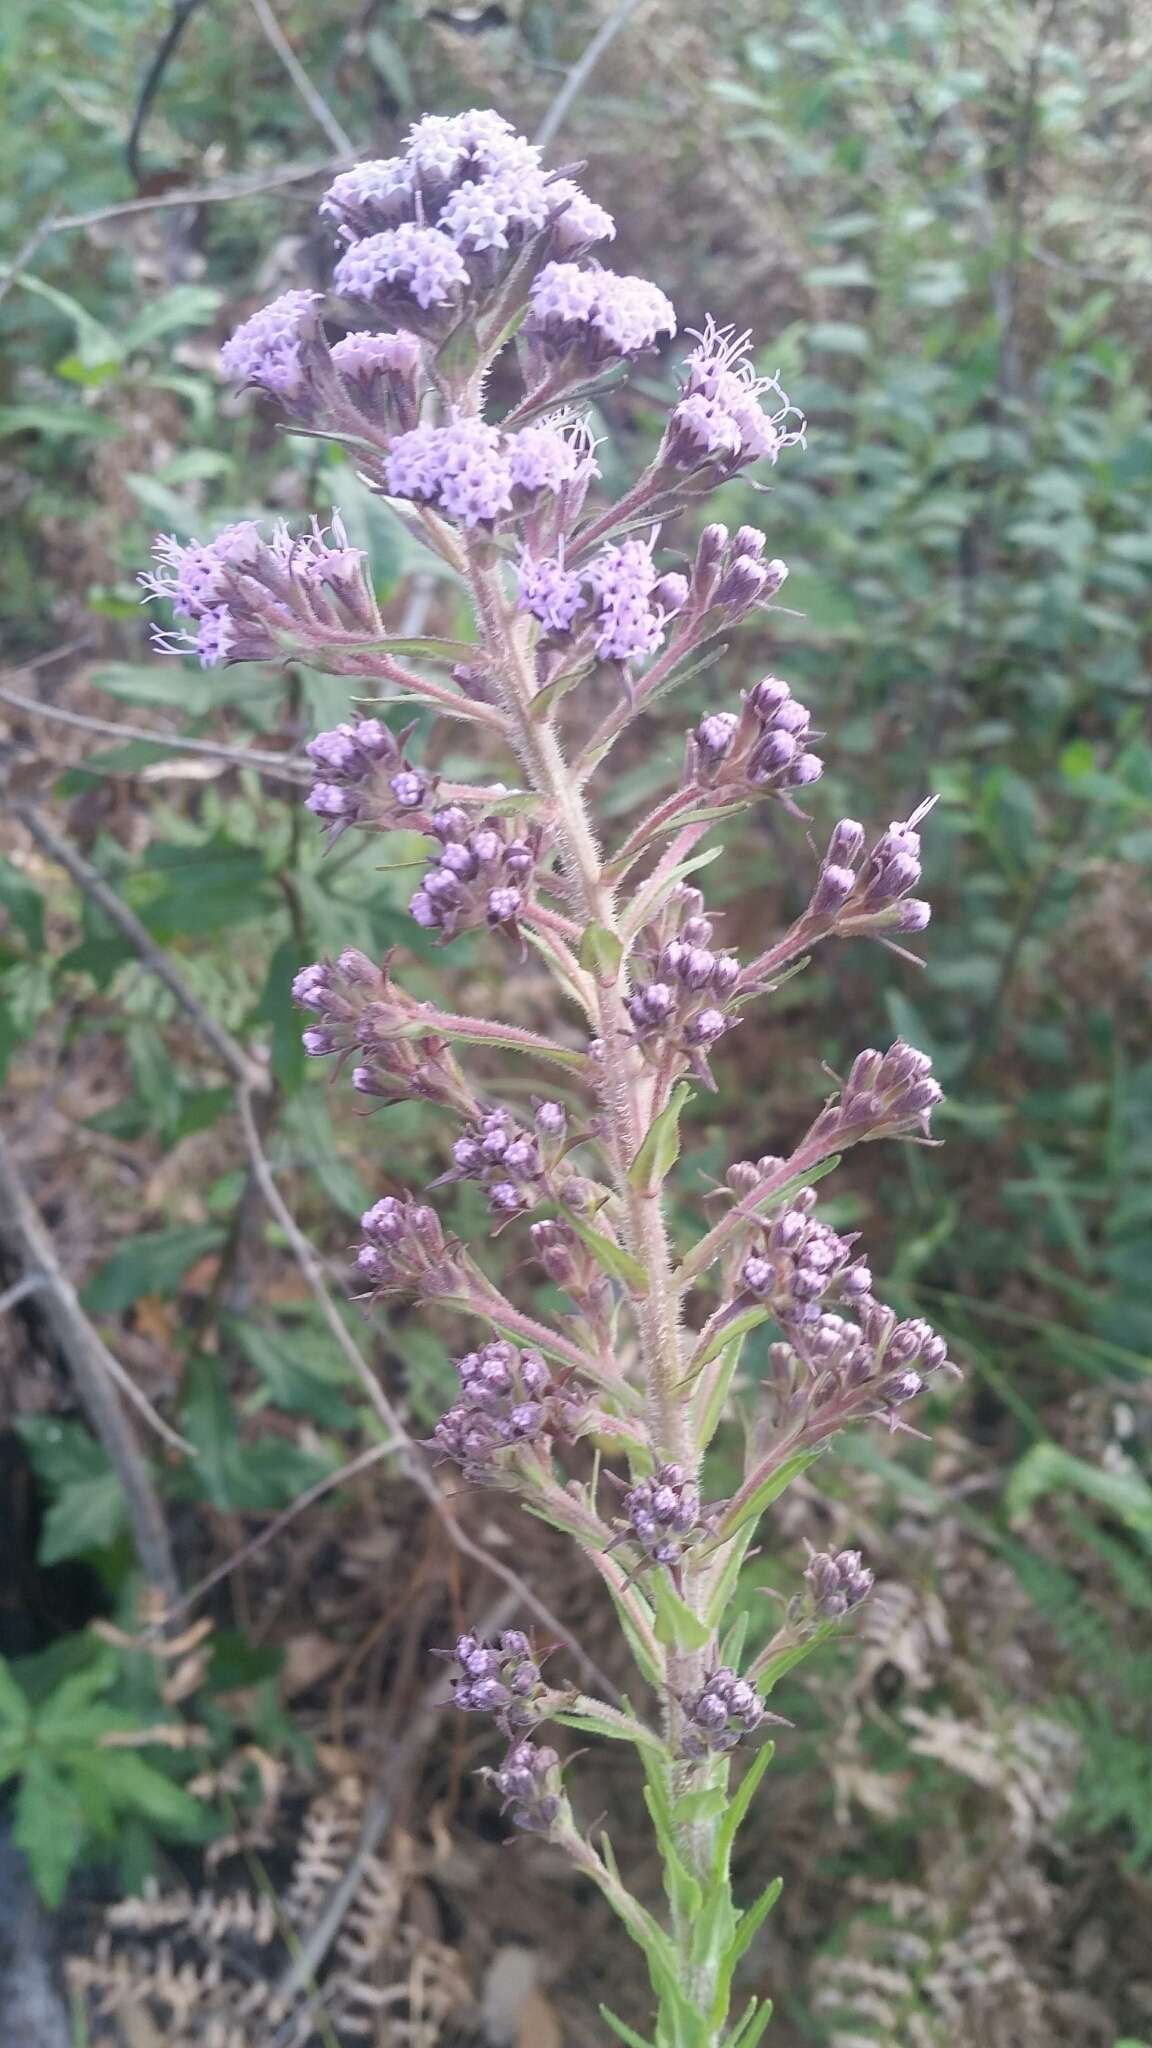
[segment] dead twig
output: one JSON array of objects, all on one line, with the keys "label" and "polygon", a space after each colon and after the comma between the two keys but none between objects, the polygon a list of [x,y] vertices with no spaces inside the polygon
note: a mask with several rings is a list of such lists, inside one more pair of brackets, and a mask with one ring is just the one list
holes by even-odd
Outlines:
[{"label": "dead twig", "polygon": [[310,77],[283,31],[268,0],[250,0],[251,8],[268,42],[280,60],[301,99],[336,150],[349,155],[354,153],[355,145]]},{"label": "dead twig", "polygon": [[307,761],[259,750],[232,747],[223,743],[158,732],[145,727],[105,720],[25,697],[0,685],[0,701],[20,711],[99,736],[141,741],[180,754],[192,754],[218,760],[232,766],[250,768],[264,775],[298,784],[312,780],[313,771]]},{"label": "dead twig", "polygon": [[27,1274],[40,1276],[39,1309],[58,1346],[89,1421],[123,1489],[137,1556],[146,1580],[171,1604],[179,1598],[179,1584],[162,1507],[150,1474],[124,1414],[116,1389],[141,1410],[164,1438],[182,1451],[189,1448],[157,1415],[104,1344],[81,1307],[76,1291],[61,1265],[49,1233],[26,1190],[8,1142],[0,1134],[0,1239]]},{"label": "dead twig", "polygon": [[537,147],[546,148],[552,141],[603,54],[644,0],[618,0],[618,4],[593,36],[580,56],[569,70],[537,129],[534,139]]}]

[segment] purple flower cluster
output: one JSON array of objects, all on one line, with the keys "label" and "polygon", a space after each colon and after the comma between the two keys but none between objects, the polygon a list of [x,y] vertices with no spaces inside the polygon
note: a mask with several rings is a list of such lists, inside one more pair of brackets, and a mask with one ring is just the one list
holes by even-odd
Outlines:
[{"label": "purple flower cluster", "polygon": [[[658,460],[664,466],[689,475],[706,470],[708,486],[735,474],[741,468],[765,458],[774,464],[783,449],[804,441],[805,423],[802,415],[790,403],[775,378],[757,375],[748,355],[750,335],[737,335],[733,328],[719,328],[710,318],[686,362],[682,394],[673,411]],[[780,402],[774,411],[763,408],[765,394]]]},{"label": "purple flower cluster", "polygon": [[542,493],[557,498],[566,493],[565,515],[574,517],[590,479],[597,473],[587,429],[564,417],[542,421],[509,435],[477,419],[453,420],[442,426],[421,425],[393,440],[384,465],[388,486],[393,495],[435,506],[463,527],[498,526],[507,515],[523,516]]},{"label": "purple flower cluster", "polygon": [[682,891],[671,907],[671,922],[679,909],[689,910],[669,937],[657,936],[650,951],[638,946],[636,958],[643,966],[646,977],[626,999],[626,1007],[644,1056],[659,1065],[672,1047],[680,1051],[706,1085],[713,1085],[707,1062],[707,1051],[738,1021],[731,1003],[740,982],[740,965],[732,953],[713,949],[714,924],[695,907],[701,902],[697,891]]},{"label": "purple flower cluster", "polygon": [[808,1139],[849,1143],[917,1133],[928,1136],[930,1112],[943,1100],[943,1091],[932,1076],[930,1057],[898,1039],[885,1054],[870,1048],[856,1056],[839,1098],[833,1098],[811,1127]]},{"label": "purple flower cluster", "polygon": [[436,1210],[408,1195],[381,1198],[359,1218],[365,1241],[357,1248],[355,1269],[369,1299],[390,1292],[413,1292],[427,1299],[452,1296],[460,1290],[462,1271],[456,1251],[446,1241]]},{"label": "purple flower cluster", "polygon": [[502,1766],[491,1775],[502,1800],[504,1809],[511,1808],[512,1823],[524,1830],[548,1836],[567,1811],[567,1803],[563,1793],[560,1758],[555,1749],[524,1739],[511,1748]]},{"label": "purple flower cluster", "polygon": [[517,579],[519,608],[537,619],[551,640],[569,640],[574,657],[585,653],[623,666],[649,658],[662,645],[669,617],[685,604],[688,594],[688,580],[678,575],[661,575],[654,562],[651,544],[633,536],[621,543],[606,545],[579,571],[565,569],[562,557],[521,555]]},{"label": "purple flower cluster", "polygon": [[540,1702],[545,1692],[540,1671],[529,1637],[521,1630],[507,1630],[492,1644],[472,1631],[458,1638],[453,1653],[463,1675],[454,1683],[453,1704],[462,1711],[492,1713],[509,1738],[515,1730],[534,1726],[540,1719]]},{"label": "purple flower cluster", "polygon": [[874,1573],[863,1564],[860,1551],[845,1550],[838,1553],[813,1553],[804,1575],[808,1585],[814,1613],[824,1620],[839,1620],[866,1599],[874,1584]]},{"label": "purple flower cluster", "polygon": [[434,784],[408,761],[403,748],[415,727],[411,726],[395,736],[380,719],[363,718],[317,734],[305,747],[318,777],[304,803],[309,810],[331,828],[332,840],[353,823],[378,829],[426,828],[423,812],[432,798]]},{"label": "purple flower cluster", "polygon": [[930,904],[909,894],[921,881],[921,840],[917,828],[934,803],[932,798],[917,808],[906,822],[893,822],[862,860],[865,836],[862,826],[852,820],[841,820],[833,830],[807,915],[843,936],[890,931],[912,933],[924,929],[931,918]]},{"label": "purple flower cluster", "polygon": [[789,1323],[786,1342],[771,1346],[769,1386],[774,1404],[773,1427],[801,1428],[809,1444],[823,1441],[847,1423],[871,1417],[895,1424],[900,1410],[920,1394],[929,1376],[951,1368],[945,1341],[922,1318],[899,1320],[894,1312],[868,1296],[855,1306],[855,1320],[824,1310],[812,1321]]},{"label": "purple flower cluster", "polygon": [[[347,948],[334,962],[322,961],[304,967],[291,984],[294,1001],[315,1019],[303,1033],[304,1049],[311,1058],[337,1054],[342,1060],[359,1051],[361,1061],[353,1068],[352,1084],[359,1093],[391,1102],[416,1098],[437,1102],[468,1114],[474,1110],[474,1100],[448,1044],[437,1032],[431,1007],[415,1001],[361,951]],[[414,1037],[412,1028],[427,1018],[427,1030]]]},{"label": "purple flower cluster", "polygon": [[741,712],[716,712],[705,714],[689,740],[686,785],[746,797],[767,791],[781,794],[813,784],[823,773],[823,761],[809,747],[812,737],[810,712],[792,696],[788,683],[774,677],[766,677],[743,696]]},{"label": "purple flower cluster", "polygon": [[672,336],[676,330],[676,312],[667,297],[649,280],[567,262],[552,262],[541,271],[531,286],[528,311],[519,339],[530,384],[559,369],[566,380],[594,375],[609,365],[653,348],[661,335]]},{"label": "purple flower cluster", "polygon": [[683,1755],[692,1758],[729,1751],[745,1736],[776,1717],[767,1715],[753,1684],[728,1667],[720,1667],[711,1673],[701,1688],[681,1701],[685,1723],[681,1745]]},{"label": "purple flower cluster", "polygon": [[362,551],[351,547],[339,515],[325,531],[315,521],[309,534],[293,536],[285,522],[278,522],[268,543],[254,520],[236,523],[207,543],[161,535],[154,545],[155,570],[139,577],[149,599],[165,599],[187,627],[174,632],[156,632],[155,643],[168,652],[196,652],[203,667],[237,661],[267,660],[286,653],[354,646],[357,639],[383,631]]},{"label": "purple flower cluster", "polygon": [[457,805],[436,810],[429,822],[441,848],[436,864],[428,870],[410,902],[410,912],[418,924],[450,938],[465,930],[484,926],[516,934],[521,916],[530,903],[533,881],[544,838],[542,827],[532,825],[514,832],[505,818],[486,817],[473,829],[467,813]]},{"label": "purple flower cluster", "polygon": [[714,631],[734,622],[760,603],[766,603],[778,592],[788,575],[786,564],[777,558],[763,559],[768,540],[762,531],[749,525],[741,526],[733,537],[721,522],[706,525],[698,541],[689,586],[688,613],[694,619],[707,617]]},{"label": "purple flower cluster", "polygon": [[627,1522],[627,1534],[637,1542],[648,1559],[654,1564],[673,1566],[678,1563],[688,1542],[700,1532],[700,1497],[698,1488],[687,1479],[682,1468],[676,1463],[664,1463],[657,1466],[652,1478],[639,1481],[624,1494],[623,1507]]},{"label": "purple flower cluster", "polygon": [[835,1303],[854,1307],[872,1295],[872,1274],[866,1263],[854,1254],[855,1237],[841,1235],[811,1214],[816,1199],[814,1189],[802,1190],[789,1208],[763,1227],[762,1243],[746,1257],[738,1273],[741,1296],[770,1305],[774,1317],[786,1328],[815,1321],[825,1308]]},{"label": "purple flower cluster", "polygon": [[417,337],[401,332],[353,333],[329,348],[323,329],[320,293],[292,289],[257,312],[239,327],[221,350],[221,368],[226,378],[259,390],[276,399],[285,415],[298,424],[371,435],[372,429],[384,440],[416,424],[425,387],[422,350]]},{"label": "purple flower cluster", "polygon": [[471,1480],[492,1482],[498,1475],[504,1454],[518,1446],[541,1445],[558,1433],[566,1433],[576,1423],[580,1397],[561,1388],[540,1353],[519,1351],[514,1345],[498,1338],[458,1359],[456,1366],[462,1392],[437,1424],[430,1444],[440,1455],[455,1462]]},{"label": "purple flower cluster", "polygon": [[550,1171],[562,1150],[568,1122],[563,1106],[553,1100],[539,1103],[532,1131],[517,1123],[509,1111],[502,1108],[484,1112],[453,1144],[453,1166],[436,1184],[466,1178],[478,1180],[486,1189],[490,1207],[495,1215],[507,1218],[532,1208],[548,1188]]},{"label": "purple flower cluster", "polygon": [[569,178],[549,178],[541,168],[540,153],[494,112],[479,110],[451,117],[428,116],[414,126],[402,157],[364,162],[336,176],[319,209],[347,245],[334,273],[337,290],[435,332],[445,308],[453,317],[467,299],[484,299],[498,289],[518,254],[532,244],[538,263],[579,254],[615,233],[613,220]]}]

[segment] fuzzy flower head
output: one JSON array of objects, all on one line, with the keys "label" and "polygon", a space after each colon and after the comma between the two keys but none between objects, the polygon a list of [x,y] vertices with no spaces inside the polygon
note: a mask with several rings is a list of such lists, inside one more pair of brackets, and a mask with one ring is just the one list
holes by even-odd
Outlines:
[{"label": "fuzzy flower head", "polygon": [[465,528],[497,524],[506,515],[541,496],[556,498],[578,486],[581,493],[596,470],[587,430],[577,423],[543,421],[511,435],[474,418],[461,418],[441,426],[421,425],[393,440],[384,467],[392,494],[433,505]]},{"label": "fuzzy flower head", "polygon": [[351,244],[336,265],[332,279],[337,293],[372,306],[392,306],[408,297],[423,311],[455,307],[469,281],[466,265],[454,242],[436,228],[407,223]]},{"label": "fuzzy flower head", "polygon": [[166,652],[196,652],[203,667],[231,661],[268,659],[290,647],[318,650],[381,630],[374,597],[366,577],[364,553],[350,546],[338,513],[327,530],[314,521],[309,532],[294,536],[285,522],[278,522],[267,542],[255,521],[238,522],[208,542],[160,536],[154,546],[155,569],[139,578],[149,598],[165,599],[189,628],[157,635],[156,644]]},{"label": "fuzzy flower head", "polygon": [[663,448],[663,460],[678,470],[692,472],[709,465],[723,477],[762,459],[775,463],[783,449],[804,442],[805,417],[791,404],[775,378],[758,375],[749,356],[750,334],[737,335],[734,328],[719,328],[710,317],[686,363],[681,397],[672,413]]},{"label": "fuzzy flower head", "polygon": [[586,576],[596,602],[595,650],[603,660],[627,663],[648,658],[657,650],[664,636],[665,612],[653,598],[659,578],[650,545],[632,536],[619,544],[607,545],[591,562]]},{"label": "fuzzy flower head", "polygon": [[321,302],[320,294],[305,290],[290,290],[250,317],[235,332],[221,350],[220,367],[229,379],[256,387],[280,399],[293,400],[302,396],[309,377],[309,355],[318,349],[319,322],[316,308]]},{"label": "fuzzy flower head", "polygon": [[531,286],[529,312],[521,334],[531,375],[565,360],[575,373],[587,374],[655,347],[660,336],[675,334],[676,313],[667,297],[647,279],[555,261],[541,271]]}]

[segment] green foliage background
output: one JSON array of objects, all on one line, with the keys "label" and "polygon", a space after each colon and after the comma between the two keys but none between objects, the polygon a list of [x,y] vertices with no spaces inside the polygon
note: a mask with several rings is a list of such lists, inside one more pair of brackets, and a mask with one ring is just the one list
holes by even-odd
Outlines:
[{"label": "green foliage background", "polygon": [[[693,685],[699,707],[771,667],[786,675],[829,733],[812,838],[844,811],[879,825],[939,791],[926,845],[934,917],[917,974],[882,955],[845,954],[789,985],[770,1024],[733,1047],[721,1093],[687,1131],[685,1193],[733,1154],[765,1151],[843,1055],[888,1029],[930,1050],[949,1094],[941,1149],[856,1168],[839,1213],[863,1227],[890,1297],[946,1329],[971,1372],[965,1393],[933,1419],[949,1446],[853,1446],[834,1485],[891,1533],[905,1512],[960,1516],[974,1550],[1009,1573],[1033,1620],[1038,1695],[1077,1735],[1082,1763],[1063,1853],[1145,1870],[1152,1853],[1149,1412],[1152,1053],[1148,1033],[1152,779],[1147,670],[1152,553],[1147,96],[1152,38],[1138,11],[1011,0],[777,0],[717,6],[699,23],[660,0],[641,10],[570,115],[557,154],[590,159],[589,187],[621,220],[614,260],[674,287],[686,325],[710,311],[749,323],[812,421],[808,452],[782,463],[767,499],[733,485],[723,516],[760,523],[791,567],[784,610]],[[212,369],[218,339],[238,314],[322,265],[308,180],[216,204],[166,207],[41,236],[0,305],[0,472],[6,505],[0,616],[12,656],[26,660],[84,633],[83,710],[242,745],[302,736],[344,713],[345,686],[305,672],[187,670],[149,653],[133,582],[157,527],[185,535],[249,514],[339,505],[401,612],[414,566],[400,527],[319,443],[287,440],[224,396]],[[170,752],[138,740],[86,741],[55,774],[57,731],[15,719],[15,759],[222,1022],[269,1057],[279,1093],[271,1146],[313,1231],[337,1254],[382,1170],[418,1185],[437,1169],[439,1127],[416,1108],[364,1124],[304,1066],[285,992],[293,968],[329,948],[399,946],[418,994],[444,973],[404,914],[416,849],[346,842],[327,860],[292,794],[246,770],[189,784],[166,775]],[[179,1305],[198,1261],[237,1262],[244,1177],[223,1079],[126,944],[14,835],[0,864],[0,1039],[16,1118],[45,1046],[102,1076],[88,1128],[192,1162],[143,1215],[118,1198],[89,1260],[84,1301],[114,1342],[145,1300]],[[282,1307],[220,1288],[169,1326],[172,1407],[199,1460],[164,1479],[176,1510],[209,1518],[275,1511],[362,1446],[373,1428],[337,1350],[299,1299]],[[0,229],[11,260],[33,227],[133,199],[123,148],[140,80],[166,19],[148,0],[32,1],[0,23]],[[298,0],[278,11],[296,50],[356,144],[381,155],[416,112],[489,101],[531,128],[599,17],[535,0],[480,36],[405,5],[361,13]],[[114,1751],[116,1784],[83,1763],[104,1717],[153,1713],[138,1667],[83,1639],[56,1669],[18,1658],[0,1696],[0,1769],[18,1773],[33,1714],[45,1731],[23,1799],[67,1815],[36,1869],[49,1895],[130,1809],[125,1882],[149,1860],[151,1838],[196,1833],[179,1755]],[[143,133],[152,195],[320,162],[332,153],[244,6],[195,12]],[[133,1580],[115,1485],[81,1426],[32,1414],[20,1425],[46,1497],[40,1563],[84,1557],[127,1617]],[[803,902],[813,858],[800,831],[750,825],[714,871],[735,938]],[[871,1767],[907,1782],[906,1821],[872,1831],[877,1879],[917,1863],[916,1814],[937,1780],[886,1716],[861,1736]],[[386,1333],[386,1368],[422,1428],[445,1391],[447,1333],[399,1315]],[[679,701],[619,769],[609,824],[673,773],[691,704]],[[668,385],[650,369],[644,403],[610,417],[618,463],[640,461]],[[478,1003],[494,1001],[499,964],[471,940],[452,950],[450,972]],[[796,2040],[830,2038],[797,1979]],[[426,594],[442,631],[467,632],[451,589]],[[242,1645],[221,1637],[220,1692],[236,1684]],[[209,1682],[202,1716],[222,1749],[232,1739]],[[442,772],[469,773],[450,740],[437,742]],[[294,1741],[269,1703],[268,1741]]]}]

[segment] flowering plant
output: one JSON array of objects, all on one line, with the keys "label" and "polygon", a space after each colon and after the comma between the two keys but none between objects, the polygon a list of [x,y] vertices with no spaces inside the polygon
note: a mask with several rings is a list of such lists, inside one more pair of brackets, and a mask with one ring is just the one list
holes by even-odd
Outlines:
[{"label": "flowering plant", "polygon": [[[546,963],[568,1020],[555,1037],[415,1001],[382,965],[353,950],[303,969],[294,983],[308,1054],[351,1064],[352,1087],[384,1102],[419,1096],[453,1119],[444,1181],[477,1181],[497,1227],[518,1229],[559,1305],[544,1323],[496,1284],[425,1199],[388,1193],[365,1213],[355,1283],[368,1303],[394,1290],[450,1305],[477,1327],[477,1345],[457,1361],[459,1389],[429,1448],[473,1484],[515,1490],[527,1510],[570,1535],[603,1581],[656,1714],[592,1697],[544,1671],[542,1650],[520,1631],[455,1644],[457,1707],[494,1716],[509,1744],[493,1782],[517,1826],[546,1834],[599,1887],[645,1954],[654,1990],[654,2048],[754,2048],[771,2012],[755,1998],[733,2019],[733,1977],[779,1891],[737,1907],[729,1878],[733,1839],[771,1754],[772,1691],[868,1594],[872,1577],[855,1551],[813,1555],[771,1641],[743,1662],[743,1620],[731,1614],[739,1575],[763,1511],[847,1424],[875,1417],[894,1429],[947,1352],[935,1332],[882,1306],[856,1242],[820,1219],[815,1186],[848,1146],[888,1137],[923,1138],[940,1093],[925,1057],[903,1042],[862,1053],[788,1154],[735,1163],[709,1198],[714,1214],[689,1248],[672,1243],[665,1200],[685,1108],[743,1013],[826,940],[921,930],[919,812],[872,838],[853,820],[836,823],[801,917],[748,963],[723,944],[692,877],[712,824],[765,799],[802,818],[797,799],[823,772],[808,712],[778,677],[765,677],[690,732],[680,782],[609,851],[601,846],[586,790],[632,720],[711,658],[735,622],[770,603],[787,573],[756,528],[705,524],[682,568],[657,558],[667,524],[729,478],[803,443],[805,422],[732,331],[701,325],[655,455],[618,503],[591,504],[598,450],[581,403],[676,330],[675,310],[654,284],[601,267],[589,252],[614,234],[612,219],[493,112],[419,121],[403,154],[338,175],[320,207],[340,246],[333,277],[343,339],[317,293],[290,290],[244,324],[223,350],[226,372],[275,400],[288,424],[342,443],[419,538],[472,592],[476,643],[398,639],[380,614],[368,565],[338,520],[298,535],[245,522],[204,543],[161,540],[148,586],[184,623],[164,644],[194,648],[203,663],[295,656],[364,683],[378,703],[309,743],[317,779],[306,802],[330,835],[403,829],[423,834],[431,851],[410,912],[445,942],[471,928]],[[605,1832],[592,1839],[577,1824],[549,1722],[635,1745],[663,1864],[668,1914],[660,1918],[625,1886]],[[408,755],[412,734],[376,712],[411,699],[483,731],[514,783],[449,787]],[[746,1333],[767,1322],[776,1330],[736,1492],[707,1499],[700,1467],[729,1402]],[[468,1075],[467,1047],[508,1054],[555,1078],[527,1116],[497,1101]],[[489,419],[484,397],[498,357],[505,389],[515,356],[520,395]],[[604,2013],[621,2041],[652,2048],[630,2025]],[[753,1752],[733,1791],[734,1752]]]}]

